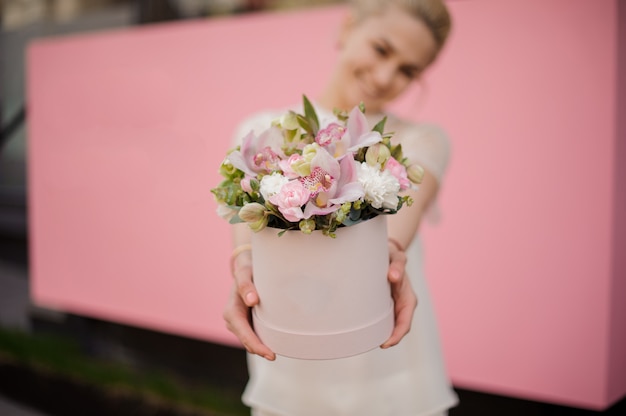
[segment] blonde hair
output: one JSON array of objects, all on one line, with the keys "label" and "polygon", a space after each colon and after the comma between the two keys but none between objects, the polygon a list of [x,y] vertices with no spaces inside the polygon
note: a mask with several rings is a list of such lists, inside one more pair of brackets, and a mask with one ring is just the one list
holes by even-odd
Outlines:
[{"label": "blonde hair", "polygon": [[448,9],[442,0],[351,0],[350,2],[354,10],[356,19],[360,20],[373,14],[377,14],[383,12],[386,6],[393,5],[400,7],[414,17],[423,22],[430,31],[436,43],[436,49],[434,59],[444,46],[450,32],[452,23]]}]

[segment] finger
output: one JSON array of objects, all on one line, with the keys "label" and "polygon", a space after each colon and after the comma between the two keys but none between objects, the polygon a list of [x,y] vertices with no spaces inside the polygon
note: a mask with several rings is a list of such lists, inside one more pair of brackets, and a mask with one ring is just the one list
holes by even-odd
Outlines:
[{"label": "finger", "polygon": [[258,355],[271,361],[275,360],[275,354],[266,346],[265,346],[252,329],[247,320],[243,320],[238,318],[235,318],[227,322],[227,326],[229,330],[235,334],[249,353]]},{"label": "finger", "polygon": [[249,353],[256,354],[265,358],[271,361],[275,360],[275,354],[268,347],[263,344],[254,331],[250,323],[249,316],[249,309],[239,297],[237,293],[233,293],[229,302],[224,310],[223,317],[226,323],[227,329],[233,333],[240,341]]},{"label": "finger", "polygon": [[417,305],[417,299],[409,281],[408,276],[404,275],[400,283],[392,284],[392,296],[394,300],[394,305],[395,319],[394,328],[390,336],[381,346],[381,348],[388,348],[399,343],[401,340],[410,330],[414,312]]},{"label": "finger", "polygon": [[235,281],[237,292],[242,300],[243,300],[246,306],[253,307],[259,303],[259,297],[252,279],[252,267],[247,265],[245,266],[238,267],[234,274]]},{"label": "finger", "polygon": [[390,251],[390,263],[388,271],[388,277],[389,281],[393,283],[401,280],[405,272],[405,268],[407,260],[406,254],[404,252],[397,250],[393,251]]},{"label": "finger", "polygon": [[410,330],[414,308],[409,305],[405,305],[396,309],[396,318],[394,328],[390,336],[380,347],[384,349],[397,345],[402,339]]}]

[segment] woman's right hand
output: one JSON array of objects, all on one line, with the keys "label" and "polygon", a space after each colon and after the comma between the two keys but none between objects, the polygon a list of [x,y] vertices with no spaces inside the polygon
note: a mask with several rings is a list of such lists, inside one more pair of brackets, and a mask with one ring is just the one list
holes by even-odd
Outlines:
[{"label": "woman's right hand", "polygon": [[262,343],[252,328],[250,317],[250,308],[258,304],[259,300],[258,294],[252,280],[252,274],[251,257],[249,252],[238,255],[231,264],[234,282],[225,308],[223,312],[223,317],[226,322],[227,329],[233,333],[240,341],[249,353],[256,354],[271,361],[276,359],[275,353]]}]

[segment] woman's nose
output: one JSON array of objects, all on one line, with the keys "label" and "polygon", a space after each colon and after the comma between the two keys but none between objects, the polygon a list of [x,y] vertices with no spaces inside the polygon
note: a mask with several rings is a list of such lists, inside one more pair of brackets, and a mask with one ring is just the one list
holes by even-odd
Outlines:
[{"label": "woman's nose", "polygon": [[374,70],[374,74],[373,78],[375,85],[377,89],[383,89],[388,88],[391,84],[395,75],[395,68],[390,65],[380,65]]}]

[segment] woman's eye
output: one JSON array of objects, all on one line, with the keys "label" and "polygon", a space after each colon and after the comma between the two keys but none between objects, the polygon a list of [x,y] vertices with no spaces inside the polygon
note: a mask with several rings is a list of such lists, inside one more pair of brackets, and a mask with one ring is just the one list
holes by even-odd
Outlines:
[{"label": "woman's eye", "polygon": [[375,50],[379,55],[384,57],[388,55],[388,53],[387,49],[380,45],[376,45],[375,43],[374,48]]},{"label": "woman's eye", "polygon": [[416,71],[415,71],[411,69],[404,69],[400,72],[403,72],[401,73],[407,77],[407,78],[412,79],[416,77]]}]

